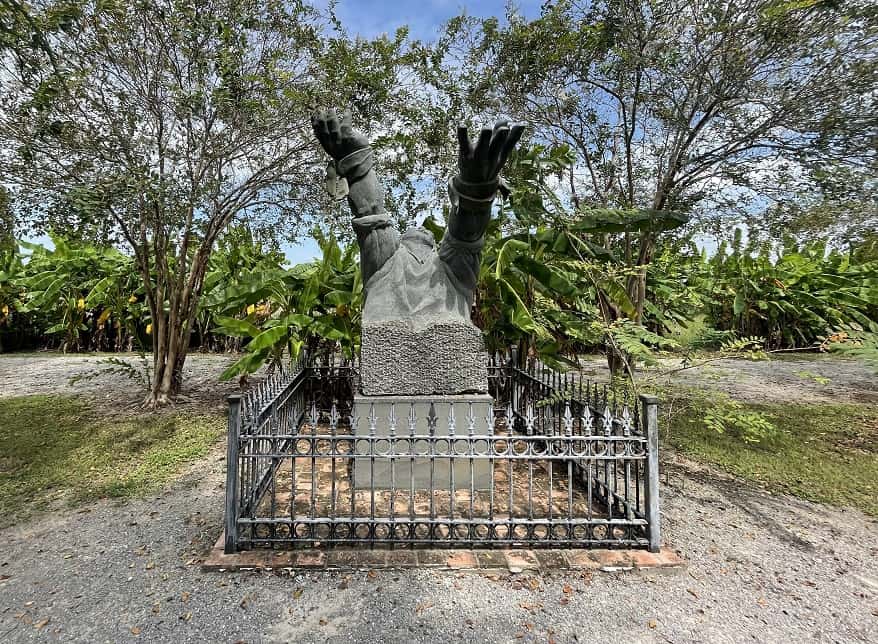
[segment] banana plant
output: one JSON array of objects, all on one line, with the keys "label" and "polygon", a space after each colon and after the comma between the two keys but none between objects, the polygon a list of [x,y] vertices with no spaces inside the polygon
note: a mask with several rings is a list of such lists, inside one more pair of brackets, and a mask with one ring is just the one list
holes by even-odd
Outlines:
[{"label": "banana plant", "polygon": [[220,377],[225,380],[254,372],[266,364],[273,368],[282,368],[286,358],[294,360],[306,349],[313,355],[321,351],[332,352],[338,349],[351,358],[359,347],[362,286],[355,244],[342,248],[333,235],[325,236],[319,231],[313,231],[322,252],[321,259],[287,268],[277,267],[242,271],[233,282],[206,299],[205,306],[214,310],[217,325],[213,331],[243,339],[245,355],[230,366]]}]

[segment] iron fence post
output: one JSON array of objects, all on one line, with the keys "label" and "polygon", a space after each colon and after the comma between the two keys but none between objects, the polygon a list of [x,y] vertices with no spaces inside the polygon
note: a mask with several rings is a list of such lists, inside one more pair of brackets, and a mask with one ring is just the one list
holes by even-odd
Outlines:
[{"label": "iron fence post", "polygon": [[658,400],[656,396],[643,394],[639,396],[641,405],[642,423],[647,440],[647,458],[645,462],[646,472],[645,498],[648,526],[649,548],[650,552],[659,552],[661,545],[659,491],[658,419]]},{"label": "iron fence post", "polygon": [[238,461],[241,415],[241,396],[237,394],[227,396],[228,408],[227,466],[225,504],[225,542],[224,551],[228,554],[236,552],[238,539],[238,511],[239,465]]}]

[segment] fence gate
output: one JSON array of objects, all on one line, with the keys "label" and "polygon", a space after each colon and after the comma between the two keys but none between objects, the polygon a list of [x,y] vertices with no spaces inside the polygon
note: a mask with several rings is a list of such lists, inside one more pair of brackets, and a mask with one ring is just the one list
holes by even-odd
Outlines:
[{"label": "fence gate", "polygon": [[659,549],[657,398],[641,395],[638,408],[611,396],[607,388],[535,365],[521,370],[509,356],[493,356],[489,371],[493,403],[481,407],[438,400],[367,408],[354,405],[357,377],[354,365],[344,362],[300,363],[290,372],[270,378],[248,393],[230,397],[225,520],[225,552],[261,547],[283,548],[357,544],[434,547],[639,547]]}]

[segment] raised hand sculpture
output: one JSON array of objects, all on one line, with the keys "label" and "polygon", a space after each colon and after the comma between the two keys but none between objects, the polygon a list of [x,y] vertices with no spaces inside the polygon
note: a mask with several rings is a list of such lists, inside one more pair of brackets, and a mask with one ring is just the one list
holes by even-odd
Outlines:
[{"label": "raised hand sculpture", "polygon": [[445,233],[437,251],[432,233],[421,227],[407,229],[400,237],[384,207],[383,190],[373,169],[373,153],[365,136],[353,129],[349,112],[339,117],[332,109],[320,111],[312,117],[313,130],[325,151],[332,157],[334,174],[348,182],[348,199],[353,215],[352,224],[358,238],[364,287],[363,330],[361,349],[361,382],[364,395],[451,394],[487,391],[487,376],[483,342],[480,332],[471,323],[470,314],[484,240],[494,198],[500,186],[499,174],[523,132],[522,126],[500,121],[492,128],[484,128],[473,145],[465,127],[458,127],[459,152],[458,173],[448,183],[451,208]]}]

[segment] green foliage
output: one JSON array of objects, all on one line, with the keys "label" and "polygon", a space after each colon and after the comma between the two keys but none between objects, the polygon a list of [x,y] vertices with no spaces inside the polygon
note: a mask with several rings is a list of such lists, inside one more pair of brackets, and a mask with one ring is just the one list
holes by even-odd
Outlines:
[{"label": "green foliage", "polygon": [[3,455],[3,467],[0,471],[0,504],[5,510],[2,520],[5,525],[57,503],[73,504],[104,497],[126,497],[156,490],[174,477],[185,464],[204,456],[223,434],[225,421],[221,416],[193,415],[187,413],[153,414],[136,417],[110,417],[98,413],[84,400],[74,397],[41,395],[0,399],[0,451]]},{"label": "green foliage", "polygon": [[768,441],[746,442],[736,428],[720,434],[704,423],[703,396],[687,391],[683,397],[662,406],[673,413],[660,421],[665,442],[685,454],[716,465],[733,474],[755,482],[772,491],[791,494],[815,501],[855,507],[872,516],[878,516],[878,469],[875,464],[878,441],[878,411],[874,405],[852,404],[795,404],[790,401],[768,404],[739,403],[737,414],[752,414],[758,428],[765,419],[777,429]]},{"label": "green foliage", "polygon": [[[56,339],[57,344],[63,351],[95,350],[102,349],[121,350],[130,349],[134,339],[148,325],[148,316],[139,293],[140,284],[132,259],[112,247],[102,248],[85,243],[71,242],[54,235],[52,250],[36,244],[21,242],[28,254],[12,265],[15,273],[4,272],[11,291],[18,289],[18,295],[9,306],[22,314],[32,314],[45,321],[40,333]],[[0,273],[0,285],[4,284],[4,275]]]},{"label": "green foliage", "polygon": [[362,284],[358,265],[355,245],[341,246],[333,235],[324,236],[318,231],[314,231],[323,254],[321,259],[287,269],[269,260],[233,274],[221,288],[216,288],[205,298],[204,305],[215,318],[217,325],[213,331],[242,339],[245,354],[222,374],[223,379],[254,372],[265,364],[281,367],[285,358],[296,359],[305,349],[312,355],[340,350],[349,357],[353,356],[359,345]]},{"label": "green foliage", "polygon": [[767,416],[764,412],[749,410],[742,402],[732,399],[727,395],[714,393],[705,405],[706,411],[703,418],[705,425],[709,430],[722,434],[728,433],[740,439],[746,443],[758,443],[771,442],[777,439],[778,429]]},{"label": "green foliage", "polygon": [[768,348],[786,348],[811,346],[834,329],[852,323],[874,332],[878,331],[878,262],[853,262],[848,254],[826,248],[825,244],[817,242],[798,245],[789,240],[779,246],[754,241],[744,245],[739,231],[729,247],[723,244],[714,256],[701,262],[701,287],[705,300],[705,311],[715,327],[722,330],[732,330],[741,335],[764,337]]}]

